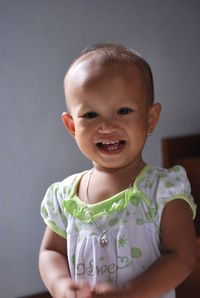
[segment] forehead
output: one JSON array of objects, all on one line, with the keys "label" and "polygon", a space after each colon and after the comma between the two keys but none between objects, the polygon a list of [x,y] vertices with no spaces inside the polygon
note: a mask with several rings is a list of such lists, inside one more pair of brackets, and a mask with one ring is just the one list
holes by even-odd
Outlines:
[{"label": "forehead", "polygon": [[97,55],[93,55],[79,58],[71,67],[68,72],[65,78],[65,87],[67,93],[73,91],[73,89],[78,87],[81,88],[88,88],[106,81],[108,82],[112,78],[119,79],[127,84],[144,84],[144,77],[142,72],[137,65],[130,61],[129,59],[122,57],[119,59],[106,59],[101,55],[95,54]]}]

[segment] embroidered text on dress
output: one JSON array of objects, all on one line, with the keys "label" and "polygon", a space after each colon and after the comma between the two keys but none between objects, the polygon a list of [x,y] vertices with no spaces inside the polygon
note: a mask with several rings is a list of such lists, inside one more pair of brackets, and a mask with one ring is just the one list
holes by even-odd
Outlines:
[{"label": "embroidered text on dress", "polygon": [[112,274],[118,271],[116,270],[121,270],[126,268],[132,265],[132,260],[125,256],[123,257],[118,256],[117,258],[118,260],[118,264],[113,263],[109,264],[99,265],[94,266],[94,263],[93,259],[90,260],[87,265],[83,263],[78,263],[77,266],[77,276],[81,276],[85,275],[85,274],[90,276],[97,275],[103,275],[108,273],[111,274]]}]

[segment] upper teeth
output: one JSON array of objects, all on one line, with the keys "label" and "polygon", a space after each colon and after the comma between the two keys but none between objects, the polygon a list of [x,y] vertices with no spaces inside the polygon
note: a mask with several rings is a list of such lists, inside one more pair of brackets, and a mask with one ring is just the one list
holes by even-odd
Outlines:
[{"label": "upper teeth", "polygon": [[119,141],[113,141],[107,142],[109,141],[104,142],[103,140],[102,144],[107,145],[113,144],[111,145],[119,143]]}]

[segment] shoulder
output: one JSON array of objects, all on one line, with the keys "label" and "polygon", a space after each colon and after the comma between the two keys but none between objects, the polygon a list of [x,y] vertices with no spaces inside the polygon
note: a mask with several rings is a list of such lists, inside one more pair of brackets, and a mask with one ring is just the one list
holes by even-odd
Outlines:
[{"label": "shoulder", "polygon": [[78,185],[80,181],[82,176],[83,176],[86,171],[82,172],[71,175],[60,182],[59,183],[58,188],[59,186],[59,192],[65,197],[69,196],[71,193],[72,192],[76,191]]},{"label": "shoulder", "polygon": [[187,202],[191,209],[192,209],[193,217],[195,217],[195,212],[196,206],[195,206],[193,198],[191,194],[191,190],[190,183],[187,176],[185,169],[181,166],[177,165],[169,169],[161,168],[163,167],[158,167],[151,165],[147,165],[142,174],[139,178],[137,182],[137,186],[144,195],[148,204],[149,208],[155,208],[160,215],[160,217],[163,210],[167,203],[172,201],[176,199],[181,199]]},{"label": "shoulder", "polygon": [[177,165],[169,169],[161,169],[161,174],[159,175],[158,173],[159,178],[159,182],[158,193],[164,195],[164,193],[168,193],[167,194],[172,196],[178,194],[183,194],[187,195],[190,194],[191,190],[189,181],[185,170],[182,166]]},{"label": "shoulder", "polygon": [[178,192],[179,191],[183,191],[187,193],[190,193],[190,185],[188,180],[187,177],[185,169],[181,166],[177,165],[169,169],[158,167],[151,165],[147,165],[144,169],[143,174],[142,172],[137,182],[139,188],[140,188],[147,194],[151,196],[151,195],[155,195],[155,192],[159,193],[166,192],[167,189],[168,196],[170,193],[174,195],[174,191]]},{"label": "shoulder", "polygon": [[60,182],[56,182],[50,185],[46,192],[41,204],[41,215],[45,222],[53,231],[57,233],[61,236],[65,238],[66,238],[67,215],[66,214],[65,209],[63,204],[66,199],[67,202],[67,200],[74,190],[74,192],[75,192],[77,188],[79,181],[84,173],[85,172],[81,173],[80,173],[72,175],[68,177]]},{"label": "shoulder", "polygon": [[[42,201],[42,210],[51,209],[49,208],[56,209],[60,207],[63,208],[63,201],[68,199],[74,192],[75,194],[80,180],[82,176],[85,172],[80,172],[82,173],[77,173],[70,176],[61,181],[56,182],[50,185],[47,190]],[[57,206],[57,208],[54,207]]]},{"label": "shoulder", "polygon": [[78,184],[82,176],[85,172],[81,172],[69,176],[61,181],[56,182],[50,185],[47,190],[46,195],[54,195],[57,199],[59,195],[61,198],[65,198],[70,195],[72,191],[74,191]]}]

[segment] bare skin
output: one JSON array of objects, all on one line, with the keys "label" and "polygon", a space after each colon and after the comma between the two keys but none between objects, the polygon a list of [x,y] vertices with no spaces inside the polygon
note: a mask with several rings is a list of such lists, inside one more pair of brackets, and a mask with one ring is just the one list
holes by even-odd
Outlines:
[{"label": "bare skin", "polygon": [[44,235],[40,250],[39,259],[39,265],[41,276],[50,293],[52,297],[65,298],[91,298],[91,290],[89,286],[84,282],[77,283],[72,280],[69,273],[69,269],[67,259],[66,250],[67,252],[66,244],[66,240],[55,233],[51,229],[47,227]]},{"label": "bare skin", "polygon": [[[100,202],[128,187],[145,165],[142,156],[143,147],[146,141],[147,133],[152,133],[156,126],[161,108],[160,104],[151,105],[148,101],[139,70],[135,67],[129,65],[127,61],[104,67],[95,62],[97,58],[83,60],[76,63],[69,72],[65,81],[65,85],[70,111],[63,114],[63,121],[67,129],[76,142],[83,154],[93,161],[94,169],[90,182],[88,192],[90,204]],[[148,270],[126,284],[124,288],[119,289],[103,284],[99,284],[93,289],[86,283],[75,283],[70,276],[67,260],[67,244],[65,239],[56,234],[47,227],[41,246],[39,260],[39,265],[42,278],[53,297],[63,298],[112,297],[154,298],[159,297],[179,285],[193,270],[196,260],[196,245],[194,228],[190,209],[185,201],[177,199],[165,206],[161,222],[161,233],[162,255]],[[84,175],[79,185],[78,196],[84,201],[87,175]],[[98,185],[106,185],[99,189]]]}]

